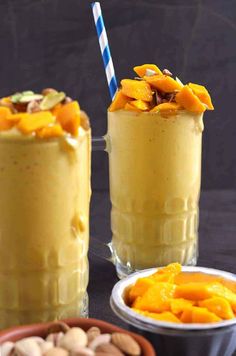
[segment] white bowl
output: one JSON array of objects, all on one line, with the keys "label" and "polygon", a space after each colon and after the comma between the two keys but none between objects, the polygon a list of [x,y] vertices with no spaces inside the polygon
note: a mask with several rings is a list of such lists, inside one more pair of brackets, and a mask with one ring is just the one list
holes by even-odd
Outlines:
[{"label": "white bowl", "polygon": [[[147,276],[155,272],[157,268],[153,268],[134,273],[120,281],[113,287],[110,303],[115,314],[129,324],[131,329],[138,331],[151,341],[156,349],[158,356],[172,356],[176,355],[185,356],[232,356],[236,348],[236,318],[216,323],[196,324],[180,324],[160,321],[149,318],[137,313],[127,306],[124,300],[125,292],[129,286],[133,285],[138,278]],[[236,275],[231,273],[214,269],[201,267],[187,267],[182,267],[182,271],[188,273],[198,272],[208,275],[220,277],[232,281],[236,283]]]}]

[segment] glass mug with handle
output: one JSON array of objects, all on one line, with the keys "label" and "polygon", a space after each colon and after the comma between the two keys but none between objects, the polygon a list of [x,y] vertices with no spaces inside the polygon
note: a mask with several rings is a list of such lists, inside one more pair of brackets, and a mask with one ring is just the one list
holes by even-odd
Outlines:
[{"label": "glass mug with handle", "polygon": [[[175,261],[185,265],[196,265],[198,252],[199,201],[201,178],[201,163],[203,120],[203,113],[207,106],[203,104],[191,88],[203,90],[207,97],[209,108],[213,108],[209,95],[204,87],[192,84],[192,88],[179,83],[170,78],[170,84],[178,87],[178,103],[164,100],[162,104],[155,105],[149,102],[149,110],[142,111],[140,107],[146,103],[143,99],[135,99],[134,85],[139,85],[140,81],[130,80],[121,81],[122,87],[108,111],[108,132],[104,138],[109,156],[110,197],[112,205],[111,218],[112,240],[108,245],[112,255],[111,259],[116,267],[117,274],[121,278],[137,270],[165,265]],[[185,90],[195,99],[198,112],[193,112],[193,106],[189,108],[186,98]],[[164,82],[167,76],[161,74]],[[151,83],[151,90],[157,91]],[[97,143],[102,143],[102,139],[98,139]],[[154,72],[153,80],[157,77]]]},{"label": "glass mug with handle", "polygon": [[[89,205],[91,192],[90,181],[91,130],[85,113],[80,112],[78,103],[65,98],[65,94],[49,89],[42,92],[43,95],[26,92],[2,99],[0,107],[1,124],[0,129],[0,270],[0,328],[5,328],[13,325],[24,324],[88,315],[88,297],[86,292],[89,276],[87,254],[89,242]],[[37,112],[31,114],[29,109],[38,105]]]}]

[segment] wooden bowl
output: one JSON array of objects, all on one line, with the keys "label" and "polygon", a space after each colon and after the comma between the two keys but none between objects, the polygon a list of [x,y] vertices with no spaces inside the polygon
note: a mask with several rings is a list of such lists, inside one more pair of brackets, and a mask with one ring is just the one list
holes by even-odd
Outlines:
[{"label": "wooden bowl", "polygon": [[[142,350],[142,356],[157,356],[150,342],[140,335],[126,330],[104,321],[96,319],[90,318],[71,318],[62,320],[71,327],[80,327],[84,330],[87,331],[90,327],[95,326],[99,327],[102,333],[107,333],[120,332],[128,334],[136,340],[140,346]],[[44,323],[13,327],[2,331],[0,331],[0,344],[7,341],[12,341],[14,342],[26,337],[35,336],[39,336],[45,338],[47,335],[47,329],[54,323],[50,322],[48,323]]]}]

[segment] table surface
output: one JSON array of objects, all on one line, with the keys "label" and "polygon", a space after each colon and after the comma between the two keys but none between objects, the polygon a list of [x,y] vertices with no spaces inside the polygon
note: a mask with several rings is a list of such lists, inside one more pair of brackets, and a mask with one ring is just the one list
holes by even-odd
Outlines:
[{"label": "table surface", "polygon": [[[218,191],[212,190],[203,192],[202,191],[200,203],[200,220],[199,243],[199,254],[198,265],[220,269],[236,273],[236,190],[224,190]],[[109,304],[109,300],[112,288],[118,280],[114,267],[111,262],[95,255],[100,253],[96,239],[105,243],[109,242],[111,238],[110,223],[110,209],[109,194],[106,192],[94,192],[92,197],[91,210],[91,234],[89,260],[90,266],[90,280],[88,289],[89,297],[89,316],[92,317],[105,320],[125,328],[129,326],[123,322],[113,314]]]}]

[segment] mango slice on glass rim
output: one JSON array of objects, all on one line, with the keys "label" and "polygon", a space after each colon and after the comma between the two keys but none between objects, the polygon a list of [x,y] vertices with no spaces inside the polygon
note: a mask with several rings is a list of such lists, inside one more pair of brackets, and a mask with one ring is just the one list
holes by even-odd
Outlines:
[{"label": "mango slice on glass rim", "polygon": [[125,104],[124,109],[124,110],[136,112],[137,114],[137,112],[139,113],[143,111],[134,106],[129,103],[131,102],[129,102]]},{"label": "mango slice on glass rim", "polygon": [[161,74],[163,75],[144,76],[144,78],[146,81],[148,83],[154,88],[159,90],[165,93],[169,93],[173,92],[177,90],[181,90],[182,87],[181,84],[176,81],[176,80],[169,76],[165,75]]},{"label": "mango slice on glass rim", "polygon": [[116,94],[114,99],[108,109],[108,111],[112,112],[118,110],[123,109],[125,106],[130,100],[130,98],[125,95],[119,89]]},{"label": "mango slice on glass rim", "polygon": [[0,106],[0,118],[6,118],[12,114],[11,110],[10,109],[10,108],[4,106]]},{"label": "mango slice on glass rim", "polygon": [[59,137],[63,135],[64,133],[64,132],[60,124],[52,124],[54,125],[44,127],[36,132],[36,136],[40,138],[48,138]]},{"label": "mango slice on glass rim", "polygon": [[63,129],[69,133],[74,136],[78,136],[78,129],[80,125],[80,109],[79,105],[77,101],[73,101],[71,102],[66,104],[60,107],[56,115],[57,120],[61,125]]},{"label": "mango slice on glass rim", "polygon": [[14,122],[12,122],[9,120],[8,119],[9,116],[11,116],[11,110],[7,107],[3,107],[5,106],[1,107],[0,108],[0,131],[3,131],[11,129],[14,125]]},{"label": "mango slice on glass rim", "polygon": [[214,107],[212,103],[211,98],[209,93],[205,87],[201,85],[192,83],[189,83],[188,86],[192,89],[194,93],[200,100],[200,101],[206,105],[208,110],[214,110]]},{"label": "mango slice on glass rim", "polygon": [[163,112],[169,112],[167,111],[175,113],[177,110],[181,109],[181,106],[179,104],[172,102],[168,102],[166,103],[162,103],[156,106],[151,110],[150,111],[151,113],[160,112],[158,111]]},{"label": "mango slice on glass rim", "polygon": [[201,113],[205,111],[206,110],[206,106],[201,102],[197,95],[195,95],[192,89],[187,85],[185,85],[176,95],[175,99],[177,103],[187,110],[191,111],[192,112]]},{"label": "mango slice on glass rim", "polygon": [[125,95],[131,98],[135,99],[139,99],[144,101],[151,102],[153,98],[152,95],[152,91],[150,86],[147,82],[129,79],[124,79],[122,80],[121,81],[121,92]]},{"label": "mango slice on glass rim", "polygon": [[50,111],[42,111],[40,112],[33,113],[25,116],[20,120],[17,126],[20,131],[25,134],[29,134],[35,131],[55,122],[55,118]]},{"label": "mango slice on glass rim", "polygon": [[150,104],[142,100],[138,99],[139,100],[133,100],[129,102],[129,104],[142,111],[148,111],[150,107],[149,105]]},{"label": "mango slice on glass rim", "polygon": [[143,64],[145,65],[135,66],[133,69],[136,74],[141,78],[147,75],[148,71],[151,71],[155,73],[153,74],[162,74],[161,70],[154,64]]}]

